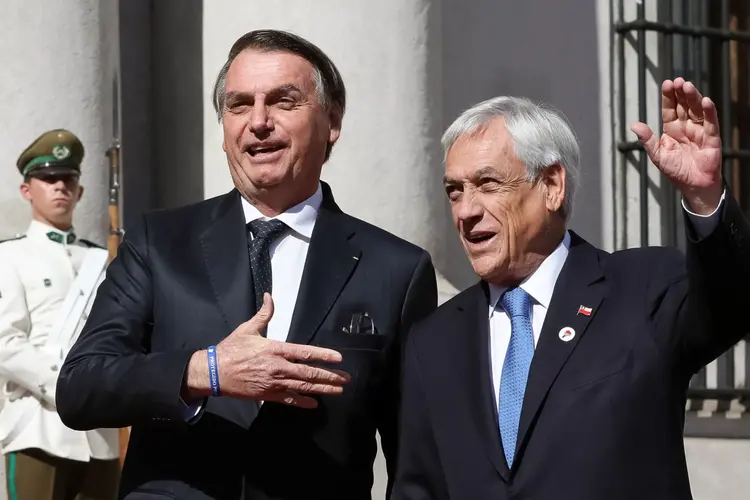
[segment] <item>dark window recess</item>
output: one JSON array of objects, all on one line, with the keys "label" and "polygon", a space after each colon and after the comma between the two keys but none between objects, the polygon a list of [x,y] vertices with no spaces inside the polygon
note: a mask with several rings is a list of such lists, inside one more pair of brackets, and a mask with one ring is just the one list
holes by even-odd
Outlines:
[{"label": "dark window recess", "polygon": [[[627,168],[637,168],[640,175],[640,227],[641,241],[648,241],[648,208],[644,194],[649,187],[646,173],[649,168],[647,157],[629,132],[625,107],[626,100],[637,98],[639,119],[645,122],[649,106],[660,106],[660,102],[646,102],[647,77],[660,81],[681,76],[693,81],[702,92],[713,99],[718,108],[723,143],[724,177],[732,193],[740,203],[746,215],[750,213],[750,2],[746,0],[643,0],[637,4],[635,19],[624,19],[625,3],[633,0],[612,0],[615,37],[614,63],[619,65],[619,128],[616,132],[618,154],[623,155]],[[750,335],[694,377],[689,387],[684,435],[694,437],[750,438],[750,389],[746,386],[750,379]],[[672,189],[663,191],[662,240],[664,244],[684,248],[684,237],[680,222],[679,194]],[[631,45],[637,54],[637,82],[625,81],[625,48]],[[659,61],[656,65],[646,57],[646,33],[657,33]],[[658,7],[658,22],[646,20],[645,9]]]}]

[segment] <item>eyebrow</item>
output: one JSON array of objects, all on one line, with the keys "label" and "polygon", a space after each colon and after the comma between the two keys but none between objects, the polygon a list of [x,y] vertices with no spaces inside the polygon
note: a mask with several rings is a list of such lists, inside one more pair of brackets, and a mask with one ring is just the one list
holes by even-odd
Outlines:
[{"label": "eyebrow", "polygon": [[[500,174],[492,167],[483,167],[472,173],[470,177],[472,179],[476,179],[480,178],[484,176],[490,176],[496,178],[501,178]],[[458,179],[452,178],[447,175],[443,177],[443,185],[455,184],[460,182]]]},{"label": "eyebrow", "polygon": [[[293,93],[303,94],[300,88],[293,84],[283,84],[264,93],[268,96],[274,96],[285,95]],[[233,91],[226,94],[225,102],[229,103],[230,102],[245,100],[250,100],[254,98],[254,94],[249,92]]]}]

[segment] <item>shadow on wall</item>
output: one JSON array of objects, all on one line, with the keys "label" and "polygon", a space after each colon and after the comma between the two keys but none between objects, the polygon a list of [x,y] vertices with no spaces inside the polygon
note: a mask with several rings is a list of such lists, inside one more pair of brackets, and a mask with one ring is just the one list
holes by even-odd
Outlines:
[{"label": "shadow on wall", "polygon": [[203,200],[203,103],[204,95],[202,82],[203,0],[148,0],[139,2],[120,2],[120,12],[122,95],[122,128],[124,221],[126,230],[144,212],[151,209],[174,207]]},{"label": "shadow on wall", "polygon": [[[443,85],[443,131],[466,108],[483,100],[500,95],[516,95],[547,102],[566,114],[581,142],[582,178],[570,227],[594,245],[602,245],[602,201],[600,153],[602,132],[599,115],[599,74],[597,48],[596,0],[580,0],[561,2],[550,0],[444,0],[442,17]],[[435,255],[437,270],[456,288],[461,290],[474,283],[476,279],[451,225],[448,204],[443,204],[447,223],[445,245]]]}]

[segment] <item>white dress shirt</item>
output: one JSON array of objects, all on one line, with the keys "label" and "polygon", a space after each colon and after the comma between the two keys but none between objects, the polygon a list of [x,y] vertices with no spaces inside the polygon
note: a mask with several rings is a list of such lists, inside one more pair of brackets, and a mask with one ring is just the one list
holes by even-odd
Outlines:
[{"label": "white dress shirt", "polygon": [[267,338],[279,341],[286,341],[296,303],[311,237],[322,200],[322,189],[319,183],[316,193],[308,199],[273,218],[266,217],[243,197],[242,202],[246,223],[259,219],[267,220],[274,219],[282,221],[290,228],[275,240],[270,246],[269,251],[271,259],[272,277],[272,296],[274,304],[274,313],[267,330]]},{"label": "white dress shirt", "polygon": [[[568,255],[570,246],[570,234],[566,231],[563,240],[532,274],[525,279],[519,286],[532,297],[532,325],[534,341],[534,347],[536,348],[551,300],[554,287]],[[503,366],[511,335],[511,324],[509,316],[503,309],[500,299],[506,288],[500,287],[490,284],[489,326],[490,336],[490,358],[492,379],[496,408],[498,408],[500,384]],[[723,205],[726,193],[725,191],[717,208],[712,214],[705,216],[693,213],[682,203],[683,208],[688,214],[692,227],[699,239],[708,236],[719,223],[720,209]]]},{"label": "white dress shirt", "polygon": [[[532,300],[532,325],[535,349],[537,344],[550,303],[555,284],[569,253],[570,243],[570,234],[566,231],[563,240],[535,271],[520,284],[520,288],[530,295]],[[496,408],[499,402],[500,381],[505,358],[511,335],[511,320],[503,308],[500,299],[506,288],[490,284],[490,302],[489,313],[490,349],[493,390]]]}]

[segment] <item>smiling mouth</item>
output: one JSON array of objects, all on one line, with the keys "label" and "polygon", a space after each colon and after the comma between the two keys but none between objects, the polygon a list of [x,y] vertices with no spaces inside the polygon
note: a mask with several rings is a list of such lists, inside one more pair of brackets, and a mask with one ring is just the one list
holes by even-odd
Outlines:
[{"label": "smiling mouth", "polygon": [[275,143],[271,144],[262,144],[251,146],[245,150],[253,157],[268,154],[274,153],[281,150],[285,148],[284,144]]},{"label": "smiling mouth", "polygon": [[468,242],[473,245],[479,245],[488,241],[492,239],[497,234],[490,232],[472,232],[474,233],[465,234],[464,239]]}]

